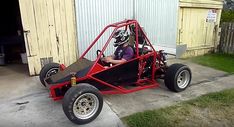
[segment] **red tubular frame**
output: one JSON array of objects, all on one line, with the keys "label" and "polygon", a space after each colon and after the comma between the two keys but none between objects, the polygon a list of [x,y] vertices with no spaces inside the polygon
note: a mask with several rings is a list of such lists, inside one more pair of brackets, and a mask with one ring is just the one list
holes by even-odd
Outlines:
[{"label": "red tubular frame", "polygon": [[[152,45],[144,32],[136,20],[125,20],[123,21],[111,24],[105,27],[101,32],[95,39],[87,49],[81,56],[79,59],[83,59],[84,57],[89,51],[97,42],[100,38],[106,31],[106,30],[110,28],[114,28],[113,32],[112,33],[105,44],[99,55],[95,61],[93,66],[92,66],[90,70],[84,78],[79,78],[78,77],[77,82],[81,82],[88,79],[93,80],[99,83],[101,84],[99,85],[104,85],[111,89],[112,90],[105,91],[101,91],[102,94],[125,94],[145,89],[150,88],[158,87],[160,85],[155,81],[154,76],[155,78],[155,72],[158,68],[152,65],[153,67],[152,71],[151,78],[144,79],[140,79],[141,74],[138,74],[138,78],[139,80],[135,83],[136,87],[132,89],[127,89],[121,86],[115,86],[94,77],[93,76],[93,75],[114,67],[122,65],[123,64],[116,65],[112,67],[110,67],[106,69],[100,65],[99,66],[98,61],[101,57],[101,54],[103,54],[110,42],[116,30],[120,28],[126,26],[126,30],[129,25],[133,24],[135,25],[136,37],[136,41],[135,46],[137,47],[136,50],[136,56],[137,57],[132,60],[126,62],[129,62],[138,59],[139,63],[144,61],[143,60],[143,59],[148,57],[153,56],[154,60],[153,63],[155,63],[158,56],[158,54]],[[139,56],[139,52],[138,45],[139,45],[138,38],[138,30],[139,30],[143,31],[143,35],[150,46],[152,48],[153,52],[150,53],[145,55]],[[70,85],[70,81],[62,83],[50,85],[52,84],[47,84],[47,86],[49,86],[50,91],[50,95],[54,100],[58,100],[63,98],[63,96],[56,96],[55,89],[61,89],[62,87]],[[140,66],[139,67],[139,73],[141,70],[143,66],[144,68],[144,65]],[[143,83],[147,82],[148,84],[147,85],[143,84]],[[62,69],[64,69],[64,66],[61,66]]]}]

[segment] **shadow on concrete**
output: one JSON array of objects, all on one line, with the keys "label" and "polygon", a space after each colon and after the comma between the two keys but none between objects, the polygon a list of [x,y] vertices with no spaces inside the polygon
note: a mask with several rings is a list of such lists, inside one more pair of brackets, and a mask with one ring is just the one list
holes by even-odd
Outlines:
[{"label": "shadow on concrete", "polygon": [[28,65],[26,64],[7,64],[9,65],[0,66],[0,76],[6,76],[6,75],[14,73],[21,74],[29,76],[29,72]]}]

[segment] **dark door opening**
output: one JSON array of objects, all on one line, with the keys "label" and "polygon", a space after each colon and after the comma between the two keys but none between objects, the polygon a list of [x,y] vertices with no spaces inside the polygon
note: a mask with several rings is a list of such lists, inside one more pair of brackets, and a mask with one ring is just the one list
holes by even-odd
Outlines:
[{"label": "dark door opening", "polygon": [[20,13],[19,4],[18,0],[4,0],[0,2],[0,18],[1,16],[0,23],[0,65],[18,64],[27,63],[25,57],[26,59],[26,55],[25,52],[26,52],[24,39],[23,35],[23,31]]}]

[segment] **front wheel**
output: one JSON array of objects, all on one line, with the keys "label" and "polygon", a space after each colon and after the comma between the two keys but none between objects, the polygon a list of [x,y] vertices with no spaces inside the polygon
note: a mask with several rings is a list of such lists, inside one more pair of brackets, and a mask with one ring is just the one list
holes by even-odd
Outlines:
[{"label": "front wheel", "polygon": [[165,84],[169,90],[176,92],[180,92],[184,90],[188,87],[190,83],[192,78],[191,71],[188,66],[181,64],[174,64],[172,65],[167,69],[164,80]]},{"label": "front wheel", "polygon": [[81,83],[83,84],[77,84],[79,85],[70,88],[66,93],[63,100],[63,110],[68,119],[74,123],[80,125],[88,123],[94,120],[100,113],[102,109],[103,105],[103,98],[99,91],[95,87],[85,83]]}]

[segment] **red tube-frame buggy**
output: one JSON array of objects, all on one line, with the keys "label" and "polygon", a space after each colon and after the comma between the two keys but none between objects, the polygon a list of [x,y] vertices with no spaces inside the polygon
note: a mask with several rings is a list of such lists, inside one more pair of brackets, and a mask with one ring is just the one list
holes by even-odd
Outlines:
[{"label": "red tube-frame buggy", "polygon": [[[177,92],[185,90],[191,81],[191,71],[187,66],[180,64],[174,64],[168,67],[164,51],[160,50],[156,51],[144,32],[136,20],[125,20],[123,21],[108,25],[104,29],[75,63],[67,67],[62,64],[50,63],[43,67],[40,73],[40,77],[41,83],[49,89],[51,98],[55,100],[63,99],[63,109],[68,119],[77,124],[85,124],[95,119],[102,110],[103,102],[102,94],[125,94],[145,89],[158,87],[159,85],[156,79],[160,78],[164,80],[166,86],[171,90]],[[101,60],[107,47],[111,42],[113,35],[119,29],[124,29],[130,31],[131,38],[131,42],[129,42],[135,53],[134,58],[126,62],[117,65],[111,66],[107,63],[103,63]],[[88,60],[85,56],[105,32],[110,28],[114,28],[114,30],[101,50],[97,50],[97,57],[95,61]],[[75,77],[75,85],[73,80]]]}]

